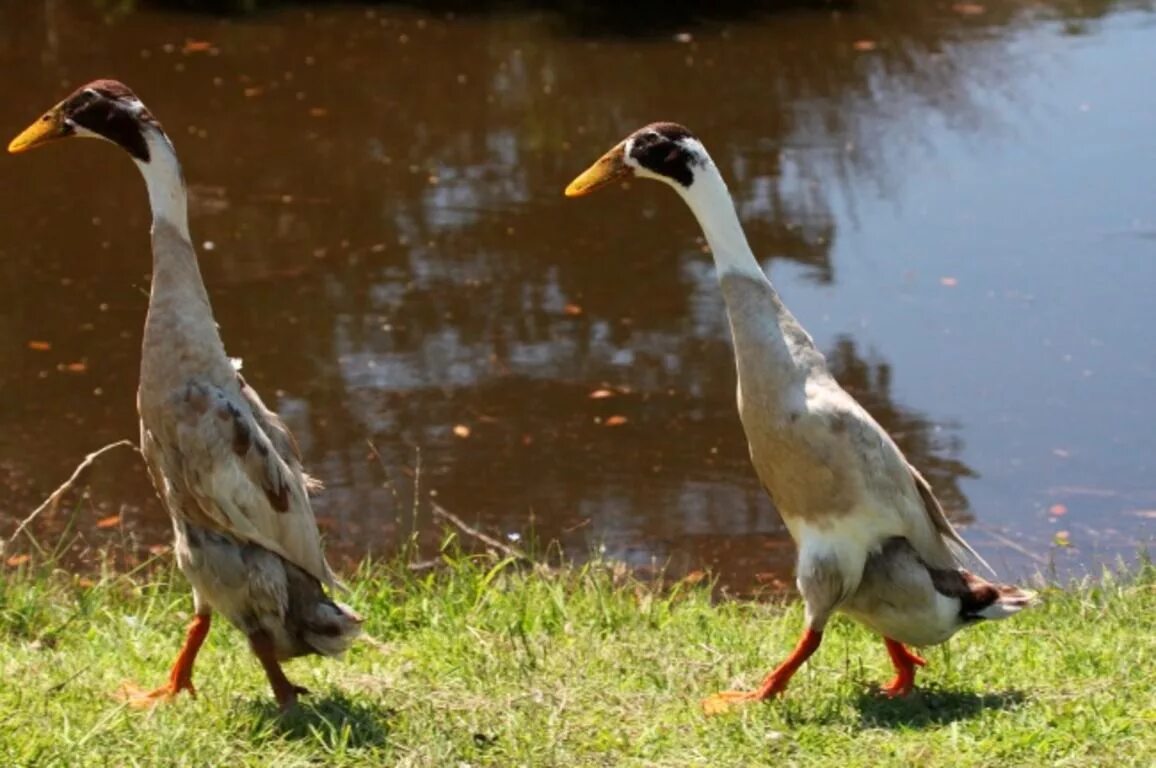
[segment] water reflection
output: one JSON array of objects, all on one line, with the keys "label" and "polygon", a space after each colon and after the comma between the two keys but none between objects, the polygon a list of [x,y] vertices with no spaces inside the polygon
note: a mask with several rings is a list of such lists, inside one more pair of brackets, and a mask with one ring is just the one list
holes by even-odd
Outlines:
[{"label": "water reflection", "polygon": [[[49,2],[0,6],[0,54],[21,66],[4,105],[4,123],[18,127],[52,98],[96,74],[112,73],[133,85],[173,134],[192,187],[193,231],[230,353],[244,358],[246,376],[285,417],[301,440],[310,468],[328,483],[317,512],[331,540],[349,555],[390,553],[414,523],[414,497],[430,492],[465,518],[562,542],[575,556],[601,545],[637,564],[668,560],[678,568],[720,565],[736,583],[787,565],[784,530],[753,476],[733,405],[734,372],[721,298],[694,223],[670,193],[644,185],[596,205],[564,204],[560,187],[611,141],[657,116],[686,121],[705,139],[729,180],[750,237],[792,301],[792,287],[839,285],[832,247],[853,219],[856,194],[890,188],[910,146],[942,123],[975,125],[985,120],[983,89],[1006,87],[1023,54],[1011,44],[1018,30],[1049,14],[1082,21],[1104,14],[1104,5],[986,5],[864,4],[845,14],[805,8],[750,18],[666,16],[659,27],[637,27],[638,15],[533,12],[447,16],[393,8],[284,9],[237,18]],[[107,147],[69,146],[0,164],[3,335],[0,470],[14,488],[10,522],[60,480],[88,449],[136,431],[132,401],[147,286],[147,209],[136,171]],[[895,400],[886,345],[865,355],[838,325],[829,357],[838,377],[890,431],[960,520],[971,517],[961,482],[979,474],[965,463],[960,417],[921,413]],[[97,518],[122,511],[143,548],[167,538],[166,523],[141,473],[127,465],[103,470],[92,493]],[[112,526],[84,532],[78,548],[122,535]],[[43,528],[51,536],[66,526],[62,516]]]}]

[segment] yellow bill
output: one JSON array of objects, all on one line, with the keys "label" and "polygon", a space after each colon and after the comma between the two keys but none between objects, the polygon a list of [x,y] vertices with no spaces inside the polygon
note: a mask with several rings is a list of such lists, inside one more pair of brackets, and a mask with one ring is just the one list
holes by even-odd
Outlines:
[{"label": "yellow bill", "polygon": [[626,164],[624,145],[620,143],[605,154],[589,168],[571,182],[565,190],[565,196],[570,197],[576,197],[584,195],[613,182],[633,175],[633,170]]},{"label": "yellow bill", "polygon": [[8,147],[10,153],[22,152],[45,143],[67,137],[73,133],[66,128],[59,104],[32,124],[11,141]]}]

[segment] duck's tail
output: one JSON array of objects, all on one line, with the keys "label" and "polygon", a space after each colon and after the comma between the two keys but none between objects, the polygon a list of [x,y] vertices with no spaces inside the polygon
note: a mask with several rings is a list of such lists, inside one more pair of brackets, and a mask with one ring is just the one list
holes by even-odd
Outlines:
[{"label": "duck's tail", "polygon": [[302,636],[307,643],[320,654],[331,656],[339,655],[348,649],[355,639],[361,634],[363,619],[347,605],[325,598],[315,603],[302,621]]},{"label": "duck's tail", "polygon": [[[991,598],[987,604],[971,612],[975,617],[992,620],[1004,619],[1033,604],[1037,598],[1036,592],[1005,584],[993,584],[984,582],[990,590],[983,590],[985,597]],[[994,591],[994,597],[991,596]]]},{"label": "duck's tail", "polygon": [[307,647],[298,647],[296,654],[314,652],[328,656],[341,655],[362,632],[362,617],[347,605],[331,599],[317,579],[293,565],[286,563],[287,586],[289,594],[288,607],[285,622],[294,636]]},{"label": "duck's tail", "polygon": [[961,600],[961,614],[965,619],[979,620],[983,619],[994,620],[1007,618],[1035,602],[1037,596],[1035,592],[1011,585],[993,583],[965,570],[959,571],[967,588],[959,596]]}]

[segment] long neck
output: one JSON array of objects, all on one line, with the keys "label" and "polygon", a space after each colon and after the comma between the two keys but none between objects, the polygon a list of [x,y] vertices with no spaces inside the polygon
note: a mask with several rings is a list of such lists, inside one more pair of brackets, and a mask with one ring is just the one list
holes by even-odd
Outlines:
[{"label": "long neck", "polygon": [[786,307],[753,254],[722,176],[712,162],[696,169],[694,181],[689,188],[677,187],[699,222],[713,254],[733,336],[739,381],[745,399],[754,398],[768,410],[792,397],[792,382],[802,382],[812,374],[826,372],[825,361],[810,337]]},{"label": "long neck", "polygon": [[685,199],[698,221],[711,248],[720,280],[728,274],[740,275],[761,281],[769,281],[753,254],[739,220],[734,204],[724,181],[716,166],[709,160],[706,165],[696,169],[694,182],[689,188],[675,187]]},{"label": "long neck", "polygon": [[[173,146],[160,128],[150,127],[145,130],[149,151],[149,162],[136,161],[146,183],[153,218],[152,229],[153,271],[144,342],[146,349],[167,348],[177,351],[192,347],[223,356],[223,350],[188,229],[187,194],[180,167]],[[146,364],[151,358],[147,353],[144,357]]]},{"label": "long neck", "polygon": [[160,129],[152,126],[145,129],[150,158],[148,162],[136,161],[146,183],[152,212],[154,229],[162,222],[173,228],[186,240],[190,240],[187,212],[187,194],[179,162],[172,144]]}]

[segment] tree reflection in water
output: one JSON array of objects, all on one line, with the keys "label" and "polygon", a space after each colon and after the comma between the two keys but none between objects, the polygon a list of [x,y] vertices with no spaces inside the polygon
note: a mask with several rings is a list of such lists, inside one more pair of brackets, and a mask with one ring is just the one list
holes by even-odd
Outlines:
[{"label": "tree reflection in water", "polygon": [[[0,7],[0,50],[23,67],[9,83],[8,103],[34,105],[95,73],[113,71],[140,92],[173,133],[192,187],[193,224],[213,301],[231,352],[245,359],[247,377],[296,429],[311,469],[329,484],[317,507],[331,540],[350,555],[391,553],[409,526],[415,457],[421,451],[421,484],[460,514],[498,528],[560,538],[578,556],[599,541],[635,562],[670,558],[689,567],[723,561],[730,571],[761,569],[782,548],[784,532],[752,474],[733,401],[733,364],[721,298],[692,220],[665,191],[641,185],[606,205],[564,206],[560,192],[567,180],[618,137],[655,118],[681,119],[703,137],[726,174],[752,243],[771,271],[780,260],[798,264],[807,280],[838,286],[830,245],[853,217],[857,189],[888,190],[920,141],[940,130],[981,126],[987,90],[1008,94],[1026,55],[1011,44],[1019,29],[1056,17],[1078,32],[1123,3],[986,3],[982,15],[912,2],[798,5],[770,14],[766,4],[726,4],[706,18],[690,4],[661,3],[663,27],[634,25],[644,14],[578,12],[503,2],[500,14],[429,14],[392,5],[283,7],[228,21],[132,4],[12,3]],[[15,407],[0,411],[0,469],[23,494],[4,519],[16,519],[90,447],[134,433],[133,393],[145,299],[147,209],[133,170],[88,147],[62,149],[8,169],[0,228],[0,299],[13,311],[2,320],[8,344],[0,381]],[[865,359],[846,335],[829,350],[836,375],[892,433],[957,516],[968,517],[961,431],[894,401],[886,352]],[[143,546],[169,537],[144,476],[98,475],[93,497],[114,511],[123,503]],[[27,339],[52,339],[52,356],[26,348]],[[365,440],[379,449],[394,487],[390,489]],[[108,542],[108,532],[88,530],[81,544]],[[83,377],[54,366],[84,359]]]}]

